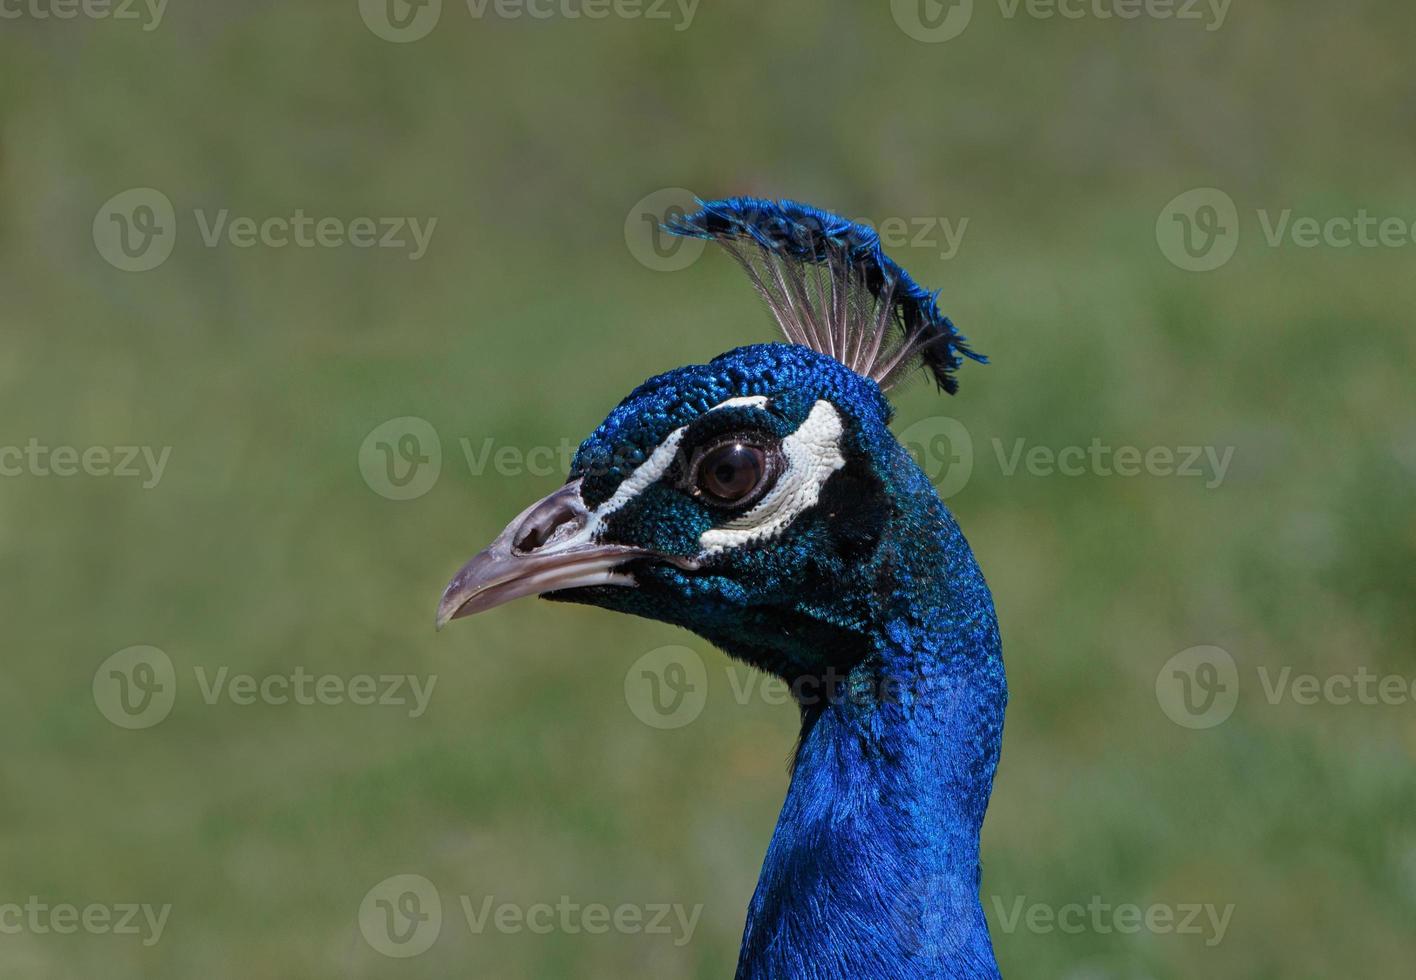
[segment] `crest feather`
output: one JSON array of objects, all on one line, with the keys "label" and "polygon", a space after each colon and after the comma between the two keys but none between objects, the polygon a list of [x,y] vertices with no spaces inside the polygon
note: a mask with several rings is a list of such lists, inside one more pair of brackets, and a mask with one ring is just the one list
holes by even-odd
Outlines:
[{"label": "crest feather", "polygon": [[789,340],[833,357],[887,389],[918,364],[922,364],[945,392],[957,391],[956,371],[966,357],[982,363],[987,359],[969,349],[964,338],[936,306],[937,293],[926,290],[884,253],[875,230],[814,207],[795,202],[739,197],[700,203],[700,211],[670,217],[664,227],[673,234],[716,241],[742,266]]}]

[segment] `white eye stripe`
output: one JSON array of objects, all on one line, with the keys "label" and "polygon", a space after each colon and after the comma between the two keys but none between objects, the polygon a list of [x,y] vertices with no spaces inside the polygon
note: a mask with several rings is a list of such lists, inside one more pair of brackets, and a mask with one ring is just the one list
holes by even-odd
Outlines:
[{"label": "white eye stripe", "polygon": [[[612,496],[590,514],[584,534],[593,533],[604,520],[622,508],[644,490],[658,481],[668,470],[674,459],[687,426],[682,426],[670,432],[643,463],[638,466],[616,489]],[[766,408],[770,398],[760,395],[732,397],[714,406],[710,412],[730,407],[743,406]]]},{"label": "white eye stripe", "polygon": [[595,514],[603,519],[621,508],[638,494],[661,478],[672,463],[685,430],[686,426],[672,431],[644,462],[637,467],[617,488],[612,496],[596,510]]},{"label": "white eye stripe", "polygon": [[769,404],[769,397],[760,395],[750,395],[731,398],[715,406],[710,412],[729,407],[746,406],[764,408]]},{"label": "white eye stripe", "polygon": [[829,402],[819,399],[802,425],[782,441],[782,450],[788,466],[764,498],[750,510],[720,527],[705,531],[700,537],[700,546],[708,553],[715,553],[774,536],[783,530],[802,512],[818,502],[821,488],[832,473],[844,467],[845,461],[840,451],[840,439],[843,429],[839,414]]}]

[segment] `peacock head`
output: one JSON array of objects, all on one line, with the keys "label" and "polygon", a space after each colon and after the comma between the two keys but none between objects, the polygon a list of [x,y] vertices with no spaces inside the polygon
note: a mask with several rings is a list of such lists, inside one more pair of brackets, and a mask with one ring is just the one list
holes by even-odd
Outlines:
[{"label": "peacock head", "polygon": [[815,209],[786,202],[733,199],[710,203],[669,225],[670,231],[717,240],[741,263],[791,342],[741,347],[702,365],[687,366],[652,378],[633,391],[579,447],[566,485],[528,508],[453,577],[438,608],[437,625],[528,595],[596,605],[684,626],[733,654],[789,680],[852,666],[867,655],[890,605],[892,583],[910,564],[899,560],[944,512],[928,481],[888,429],[892,412],[883,389],[922,363],[945,391],[955,391],[953,372],[972,353],[928,293],[882,253],[874,232]]}]

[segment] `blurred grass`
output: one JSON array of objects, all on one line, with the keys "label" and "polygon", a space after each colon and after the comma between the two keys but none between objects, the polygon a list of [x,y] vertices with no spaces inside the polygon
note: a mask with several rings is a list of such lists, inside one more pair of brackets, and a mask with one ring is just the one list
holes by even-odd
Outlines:
[{"label": "blurred grass", "polygon": [[[0,935],[0,975],[23,977],[718,977],[731,975],[744,911],[783,791],[795,711],[731,697],[723,656],[668,626],[529,601],[434,637],[430,610],[451,570],[558,477],[471,475],[456,441],[528,447],[578,441],[645,376],[771,334],[731,263],[712,255],[680,273],[650,272],[626,249],[622,226],[633,203],[659,187],[796,196],[857,216],[969,218],[962,250],[896,249],[993,363],[965,368],[961,397],[946,403],[919,384],[900,397],[899,424],[946,412],[969,427],[977,452],[973,479],[951,502],[989,576],[999,606],[1013,691],[1004,755],[984,841],[984,895],[1040,902],[1235,903],[1226,941],[1209,948],[1198,936],[1003,932],[986,900],[1005,975],[1090,978],[1400,976],[1416,954],[1416,707],[1268,706],[1252,671],[1416,673],[1412,250],[1267,249],[1253,209],[1416,216],[1408,11],[1389,4],[1237,3],[1219,32],[1177,22],[1007,20],[983,4],[965,36],[940,46],[911,42],[881,4],[704,5],[688,31],[646,21],[475,21],[456,3],[424,41],[389,45],[364,28],[354,4],[173,4],[157,31],[111,21],[6,21],[0,31],[0,444],[173,446],[163,482],[19,477],[0,479],[0,545],[9,639],[0,721],[0,901],[172,903],[166,934],[153,948],[116,936]],[[516,902],[703,903],[703,921],[686,947],[663,936],[444,932],[422,957],[386,960],[360,940],[356,912],[372,884],[402,872],[436,881],[454,918],[458,893]],[[192,208],[251,214],[437,216],[429,254],[198,246]],[[285,673],[435,673],[431,710],[418,720],[395,708],[205,705],[191,670]],[[1235,445],[1233,468],[1217,490],[1186,479],[1003,476],[991,444],[1086,445],[1096,436],[1110,445]],[[1175,651],[1212,642],[1233,653],[1248,684],[1233,719],[1209,732],[1179,729],[1156,708],[1155,672]],[[162,189],[183,215],[177,251],[154,272],[119,273],[94,252],[89,223],[109,196],[140,185]],[[1196,185],[1226,189],[1246,222],[1238,255],[1216,273],[1183,274],[1157,250],[1153,226],[1165,201]],[[703,652],[713,686],[704,717],[677,732],[647,729],[623,705],[623,674],[643,652],[674,642]],[[182,682],[173,716],[148,731],[119,731],[96,712],[89,685],[104,657],[137,642],[167,650]],[[444,475],[426,497],[395,504],[369,491],[356,462],[366,432],[402,414],[427,418],[442,436]]]}]

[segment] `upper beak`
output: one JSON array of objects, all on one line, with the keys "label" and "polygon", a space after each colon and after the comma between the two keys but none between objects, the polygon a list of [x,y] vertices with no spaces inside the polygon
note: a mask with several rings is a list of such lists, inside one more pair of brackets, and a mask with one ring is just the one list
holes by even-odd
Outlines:
[{"label": "upper beak", "polygon": [[436,625],[439,630],[451,620],[486,610],[520,597],[557,590],[596,585],[634,586],[633,576],[614,570],[630,559],[648,554],[645,550],[623,545],[592,543],[590,514],[581,498],[579,478],[527,508],[505,528],[491,544],[465,564],[448,584],[437,610]]}]

